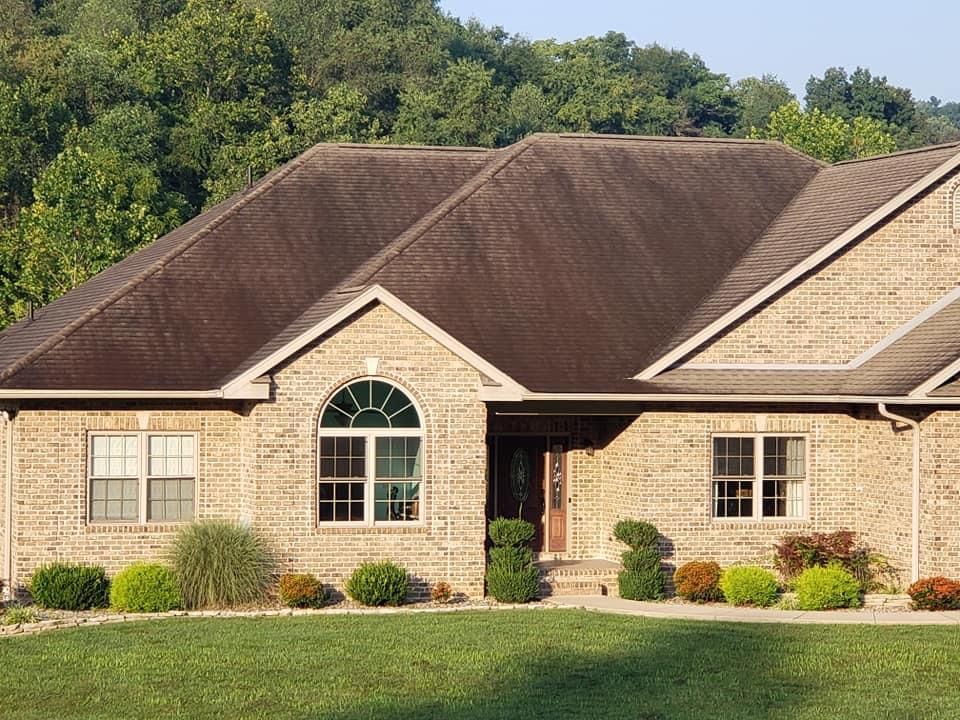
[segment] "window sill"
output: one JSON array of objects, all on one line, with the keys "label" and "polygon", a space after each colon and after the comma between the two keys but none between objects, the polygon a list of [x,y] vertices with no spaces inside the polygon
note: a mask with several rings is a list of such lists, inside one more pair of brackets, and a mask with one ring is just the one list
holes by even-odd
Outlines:
[{"label": "window sill", "polygon": [[812,521],[808,518],[765,518],[761,519],[747,518],[710,518],[711,524],[728,529],[755,529],[759,528],[768,529],[796,529],[811,525]]},{"label": "window sill", "polygon": [[381,525],[377,526],[363,525],[329,525],[315,526],[312,531],[316,535],[330,535],[353,534],[368,535],[391,534],[410,534],[415,535],[428,533],[431,528],[423,523],[409,526],[397,525]]},{"label": "window sill", "polygon": [[88,534],[108,534],[112,533],[127,534],[162,533],[171,533],[177,531],[187,524],[185,521],[178,523],[151,523],[147,524],[137,523],[123,524],[125,523],[89,523],[85,525],[84,531]]}]

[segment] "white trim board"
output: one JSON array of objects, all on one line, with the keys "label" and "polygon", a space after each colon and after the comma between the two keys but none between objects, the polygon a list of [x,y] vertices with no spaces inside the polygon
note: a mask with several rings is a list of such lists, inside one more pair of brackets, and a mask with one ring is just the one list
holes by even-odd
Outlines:
[{"label": "white trim board", "polygon": [[838,236],[820,249],[708,325],[635,375],[633,379],[650,380],[682,359],[775,294],[849,244],[952,171],[960,166],[960,151],[955,155]]},{"label": "white trim board", "polygon": [[387,307],[500,386],[494,389],[510,398],[519,399],[522,394],[528,391],[521,385],[381,286],[373,285],[336,311],[224,385],[222,389],[225,397],[232,397],[233,388],[248,385],[302,348],[374,301],[378,302]]},{"label": "white trim board", "polygon": [[[732,394],[630,393],[524,393],[519,401],[572,401],[647,402],[651,403],[666,402],[764,403],[849,404],[875,404],[882,402],[891,405],[960,405],[960,397],[873,396],[867,395],[792,395]],[[484,401],[503,401],[498,398],[488,398],[481,389],[480,399]]]}]

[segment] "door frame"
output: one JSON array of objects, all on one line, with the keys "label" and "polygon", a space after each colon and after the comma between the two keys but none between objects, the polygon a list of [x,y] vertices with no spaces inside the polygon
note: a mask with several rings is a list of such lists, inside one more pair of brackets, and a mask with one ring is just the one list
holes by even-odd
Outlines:
[{"label": "door frame", "polygon": [[[569,507],[570,501],[571,468],[569,455],[572,449],[572,433],[526,432],[497,432],[487,434],[488,456],[488,473],[487,520],[491,519],[498,505],[498,497],[500,482],[498,475],[500,464],[499,459],[500,437],[517,437],[544,438],[541,466],[542,470],[540,480],[545,500],[544,513],[540,520],[540,533],[542,540],[542,548],[532,548],[533,554],[554,554],[561,555],[569,552],[571,528]],[[564,494],[565,549],[561,551],[549,551],[549,508],[547,502],[549,498],[550,482],[549,457],[552,445],[557,442],[563,443],[566,449],[563,458],[563,467],[565,483]]]}]

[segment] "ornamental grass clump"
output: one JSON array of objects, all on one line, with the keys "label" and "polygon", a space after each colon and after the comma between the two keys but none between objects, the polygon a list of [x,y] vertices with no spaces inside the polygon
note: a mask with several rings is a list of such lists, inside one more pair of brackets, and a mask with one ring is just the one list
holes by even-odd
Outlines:
[{"label": "ornamental grass clump", "polygon": [[663,598],[664,581],[658,544],[659,533],[653,525],[644,521],[628,520],[621,520],[614,527],[614,537],[630,547],[621,557],[624,569],[618,574],[618,590],[621,598],[633,600],[658,600]]},{"label": "ornamental grass clump", "polygon": [[8,626],[34,623],[39,622],[41,618],[39,613],[33,606],[23,606],[15,603],[6,607],[0,616],[0,625]]},{"label": "ornamental grass clump", "polygon": [[175,576],[179,582],[184,606],[188,608],[220,608],[259,603],[264,600],[272,579],[273,561],[266,545],[262,538],[248,527],[227,521],[211,520],[192,523],[181,529],[174,540],[171,558]]},{"label": "ornamental grass clump", "polygon": [[520,519],[497,518],[489,522],[488,532],[493,545],[489,552],[489,560],[486,577],[487,592],[500,602],[525,603],[535,599],[539,590],[539,573],[532,560],[532,552],[528,546],[535,534],[535,527],[530,523]]},{"label": "ornamental grass clump", "polygon": [[37,568],[29,583],[29,591],[35,603],[43,608],[77,611],[106,607],[108,603],[109,582],[103,567],[79,564],[54,563]]},{"label": "ornamental grass clump", "polygon": [[137,563],[128,567],[115,576],[111,584],[110,595],[110,605],[112,609],[123,612],[146,613],[165,612],[181,608],[182,602],[179,584],[173,572],[163,565],[146,563]]},{"label": "ornamental grass clump", "polygon": [[282,575],[279,581],[279,599],[285,606],[295,608],[321,608],[327,600],[327,593],[321,582],[311,573],[299,573]]},{"label": "ornamental grass clump", "polygon": [[772,572],[758,566],[732,566],[727,568],[722,572],[719,585],[722,592],[728,603],[737,606],[751,605],[759,607],[767,607],[773,604],[776,600],[779,588],[776,578]]},{"label": "ornamental grass clump", "polygon": [[960,610],[960,583],[942,576],[937,577],[923,578],[912,584],[907,591],[911,598],[913,608],[917,610]]},{"label": "ornamental grass clump", "polygon": [[409,588],[409,581],[406,569],[390,561],[373,563],[363,563],[354,572],[345,584],[345,590],[350,598],[367,606],[399,606],[405,601]]},{"label": "ornamental grass clump", "polygon": [[817,566],[808,568],[801,572],[795,583],[798,608],[802,610],[819,610],[857,607],[861,605],[861,587],[856,578],[839,564],[831,564],[825,567]]},{"label": "ornamental grass clump", "polygon": [[693,561],[685,564],[678,568],[674,574],[674,582],[677,594],[686,600],[699,603],[720,601],[724,598],[719,586],[721,569],[717,562],[709,562]]}]

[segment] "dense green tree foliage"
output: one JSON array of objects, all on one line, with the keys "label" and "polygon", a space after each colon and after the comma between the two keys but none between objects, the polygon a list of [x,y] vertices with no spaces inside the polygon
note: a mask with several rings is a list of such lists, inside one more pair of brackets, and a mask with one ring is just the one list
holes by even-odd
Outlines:
[{"label": "dense green tree foliage", "polygon": [[726,75],[710,70],[698,56],[656,45],[641,47],[619,32],[571,41],[533,40],[443,14],[435,0],[3,0],[0,4],[0,324],[21,316],[28,302],[45,303],[134,250],[320,141],[503,146],[536,131],[555,131],[774,138],[830,162],[960,138],[960,104],[932,98],[924,103],[865,69],[831,68],[808,82],[802,108],[784,83],[769,74],[732,83]]}]

